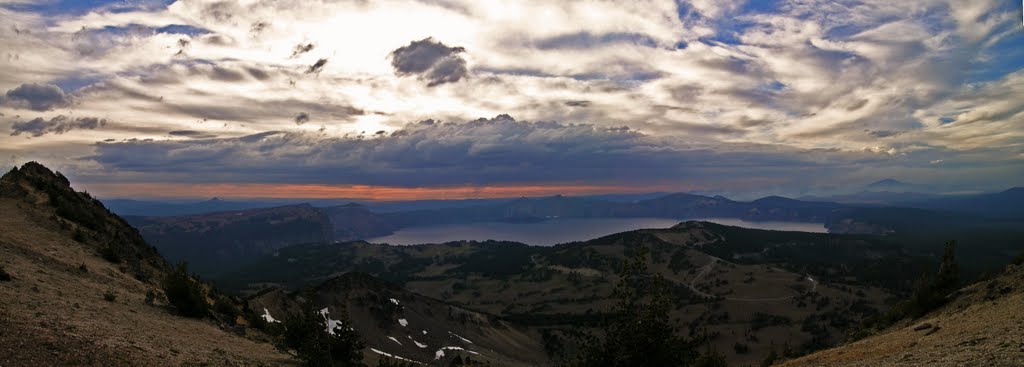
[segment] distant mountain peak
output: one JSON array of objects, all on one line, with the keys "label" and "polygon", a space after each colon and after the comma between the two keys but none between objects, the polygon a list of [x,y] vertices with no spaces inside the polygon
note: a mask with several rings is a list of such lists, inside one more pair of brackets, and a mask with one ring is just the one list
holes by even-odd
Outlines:
[{"label": "distant mountain peak", "polygon": [[788,203],[799,202],[799,200],[784,197],[775,195],[771,195],[764,197],[760,198],[753,201],[753,203]]},{"label": "distant mountain peak", "polygon": [[339,205],[339,207],[350,208],[365,208],[365,206],[356,202],[350,202],[345,204]]},{"label": "distant mountain peak", "polygon": [[904,182],[891,178],[887,178],[871,183],[864,188],[868,191],[901,191],[924,190],[929,188],[925,185],[922,185]]},{"label": "distant mountain peak", "polygon": [[903,182],[892,178],[887,178],[875,182],[868,185],[869,186],[893,185],[902,185],[907,184]]}]

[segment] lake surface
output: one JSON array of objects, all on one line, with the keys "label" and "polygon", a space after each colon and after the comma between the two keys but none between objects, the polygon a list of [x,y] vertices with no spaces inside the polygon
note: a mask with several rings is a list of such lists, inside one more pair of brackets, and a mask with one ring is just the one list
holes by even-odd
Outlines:
[{"label": "lake surface", "polygon": [[[683,220],[664,218],[557,218],[541,222],[521,223],[489,222],[402,228],[391,235],[367,239],[370,243],[386,243],[394,245],[408,245],[466,240],[502,240],[519,242],[539,246],[550,246],[561,243],[589,240],[616,233],[638,229],[667,228],[677,224]],[[823,224],[817,223],[785,222],[753,222],[729,218],[698,218],[690,220],[703,220],[722,224],[749,228],[823,233],[827,231]]]}]

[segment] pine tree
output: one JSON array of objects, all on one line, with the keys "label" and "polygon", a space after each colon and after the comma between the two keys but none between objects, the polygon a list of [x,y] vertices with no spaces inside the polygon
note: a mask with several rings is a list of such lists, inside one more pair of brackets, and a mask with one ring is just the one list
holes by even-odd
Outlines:
[{"label": "pine tree", "polygon": [[692,342],[677,335],[677,330],[669,315],[673,305],[665,280],[659,275],[651,276],[647,270],[647,252],[645,248],[641,248],[631,261],[626,262],[619,274],[620,278],[613,295],[619,300],[612,313],[613,317],[604,325],[603,339],[591,335],[577,357],[570,365],[583,367],[588,366],[626,367],[639,366],[689,366],[696,356]]},{"label": "pine tree", "polygon": [[338,315],[340,323],[331,333],[327,331],[328,320],[326,316],[314,308],[311,302],[306,302],[298,313],[288,315],[284,321],[284,341],[286,346],[295,349],[304,366],[315,367],[339,367],[362,366],[362,354],[363,344],[358,334],[352,328],[344,312]]}]

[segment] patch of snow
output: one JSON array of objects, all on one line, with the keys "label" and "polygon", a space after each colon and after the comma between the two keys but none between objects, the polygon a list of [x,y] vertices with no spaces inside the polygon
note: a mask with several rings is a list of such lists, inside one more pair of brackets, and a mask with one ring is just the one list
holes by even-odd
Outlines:
[{"label": "patch of snow", "polygon": [[394,298],[390,298],[390,300],[393,304],[398,305],[399,305],[399,301]]},{"label": "patch of snow", "polygon": [[473,342],[454,333],[450,331],[448,333],[460,339],[465,342],[470,344],[474,344]]},{"label": "patch of snow", "polygon": [[331,335],[335,335],[334,329],[342,325],[341,320],[335,320],[330,318],[328,308],[324,308],[319,312],[325,319],[325,328],[327,332]]},{"label": "patch of snow", "polygon": [[275,322],[279,323],[281,322],[277,320],[272,317],[267,309],[268,308],[264,308],[264,313],[261,317],[267,322],[273,323]]},{"label": "patch of snow", "polygon": [[422,334],[426,335],[427,333],[427,331],[426,330],[422,330]]},{"label": "patch of snow", "polygon": [[453,346],[447,346],[439,349],[435,352],[435,360],[440,359],[440,358],[445,356],[444,350],[456,350],[463,351],[476,355],[480,355],[477,352],[465,349],[461,347]]},{"label": "patch of snow", "polygon": [[398,321],[401,326],[406,327],[408,324],[407,320],[403,318],[404,319],[399,319]]},{"label": "patch of snow", "polygon": [[402,343],[398,341],[395,337],[391,336],[388,336],[389,339],[400,345],[402,345]]},{"label": "patch of snow", "polygon": [[390,354],[391,353],[384,352],[374,348],[369,348],[371,351],[378,354],[389,358],[393,358],[418,364],[423,365],[425,365],[425,363],[409,359],[403,357]]},{"label": "patch of snow", "polygon": [[411,338],[411,336],[409,337],[414,343],[414,344],[420,348],[426,348],[427,346],[428,345],[419,342]]}]

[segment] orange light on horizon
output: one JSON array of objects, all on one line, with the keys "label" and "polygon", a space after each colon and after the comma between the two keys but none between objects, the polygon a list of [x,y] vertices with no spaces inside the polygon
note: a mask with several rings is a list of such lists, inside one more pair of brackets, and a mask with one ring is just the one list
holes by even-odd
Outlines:
[{"label": "orange light on horizon", "polygon": [[[361,185],[293,184],[246,183],[225,183],[203,184],[181,183],[94,183],[81,186],[99,197],[199,198],[204,197],[237,198],[297,199],[357,199],[373,201],[396,201],[442,199],[446,200],[549,196],[558,194],[571,195],[622,194],[661,191],[666,187],[613,185],[547,184],[506,185],[421,187],[408,187]],[[675,187],[676,191],[685,188]]]}]

